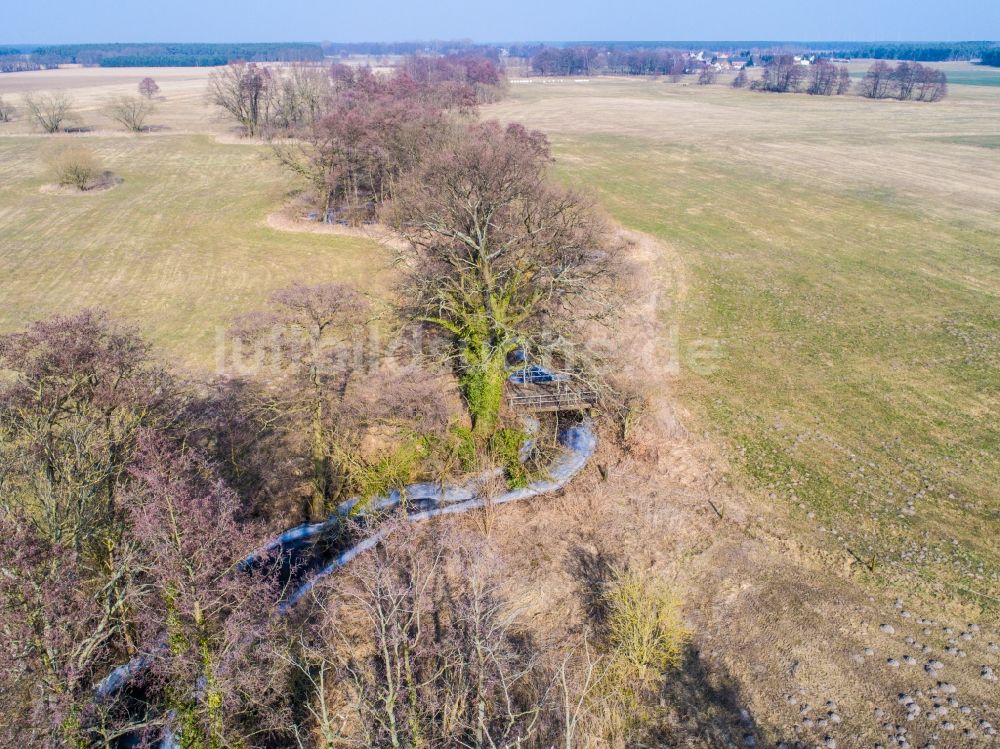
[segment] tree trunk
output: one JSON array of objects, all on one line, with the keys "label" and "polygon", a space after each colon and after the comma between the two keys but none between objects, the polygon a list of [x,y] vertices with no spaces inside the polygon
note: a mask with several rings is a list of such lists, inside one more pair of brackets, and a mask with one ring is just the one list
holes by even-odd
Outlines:
[{"label": "tree trunk", "polygon": [[317,522],[323,519],[326,513],[327,483],[327,472],[328,464],[322,427],[322,403],[318,398],[313,406],[311,421],[312,436],[311,455],[313,472],[312,487],[309,509],[309,519],[313,522]]},{"label": "tree trunk", "polygon": [[505,354],[500,350],[492,350],[484,343],[478,351],[470,350],[467,357],[468,367],[461,375],[460,383],[473,423],[473,434],[480,438],[488,438],[495,430],[502,402],[504,384],[506,377],[506,369]]}]

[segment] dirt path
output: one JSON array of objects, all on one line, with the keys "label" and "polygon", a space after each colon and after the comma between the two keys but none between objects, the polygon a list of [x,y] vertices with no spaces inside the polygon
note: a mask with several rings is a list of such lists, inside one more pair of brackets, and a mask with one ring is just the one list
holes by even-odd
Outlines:
[{"label": "dirt path", "polygon": [[369,240],[387,247],[395,251],[405,249],[406,243],[404,239],[383,225],[375,224],[357,227],[304,220],[295,216],[291,210],[287,208],[269,214],[265,220],[266,225],[275,230],[300,233],[323,234]]}]

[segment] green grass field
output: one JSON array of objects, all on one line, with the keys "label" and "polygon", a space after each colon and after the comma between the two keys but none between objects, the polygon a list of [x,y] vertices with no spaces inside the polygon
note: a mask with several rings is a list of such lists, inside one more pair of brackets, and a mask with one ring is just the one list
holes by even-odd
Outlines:
[{"label": "green grass field", "polygon": [[[8,330],[44,315],[92,306],[106,307],[133,322],[166,354],[198,369],[213,367],[216,338],[235,314],[260,306],[270,291],[295,281],[351,280],[370,288],[386,263],[384,252],[377,244],[348,238],[277,231],[265,225],[266,216],[284,205],[293,184],[269,157],[267,147],[219,144],[211,134],[132,137],[12,137],[0,139],[0,298],[0,329]],[[85,143],[123,182],[112,190],[91,194],[62,195],[43,192],[42,187],[50,181],[45,154],[69,141]]]},{"label": "green grass field", "polygon": [[[933,577],[978,577],[985,567],[997,567],[995,539],[982,529],[996,526],[996,487],[1000,485],[1000,431],[987,414],[997,413],[1000,320],[996,308],[997,234],[927,218],[895,203],[891,196],[844,194],[753,173],[667,147],[646,147],[632,139],[591,139],[566,145],[589,165],[563,168],[565,176],[599,186],[603,202],[623,224],[654,234],[679,248],[695,288],[681,319],[683,340],[716,339],[722,344],[717,373],[701,376],[686,369],[680,391],[730,442],[735,461],[758,487],[800,502],[853,537],[860,556],[894,549],[893,560],[911,543],[948,559],[943,570],[935,562],[925,571]],[[915,494],[916,515],[899,515]],[[683,164],[684,180],[664,179]]]},{"label": "green grass field", "polygon": [[[1000,234],[996,202],[1000,157],[990,146],[1000,134],[1000,92],[959,94],[936,109],[893,104],[883,111],[852,98],[836,101],[627,82],[576,87],[515,87],[515,101],[496,107],[500,116],[537,121],[556,139],[557,172],[570,184],[588,186],[619,222],[659,237],[682,260],[690,293],[676,320],[681,330],[681,374],[674,385],[703,426],[719,436],[740,481],[770,501],[787,502],[819,534],[833,535],[866,563],[875,555],[875,575],[924,581],[930,588],[993,608],[998,602],[1000,508]],[[700,339],[718,340],[722,351],[711,374],[685,367],[684,347]],[[943,194],[976,159],[992,172],[973,186]]]},{"label": "green grass field", "polygon": [[[964,67],[958,70],[947,71],[949,85],[974,86],[984,86],[991,87],[1000,86],[1000,68],[984,67],[969,69]],[[864,76],[864,70],[852,70],[852,78],[859,79]],[[936,67],[933,63],[929,65]]]},{"label": "green grass field", "polygon": [[953,73],[949,78],[949,84],[956,85],[987,86],[994,87],[1000,86],[1000,70],[994,69],[984,69],[980,72],[958,73]]}]

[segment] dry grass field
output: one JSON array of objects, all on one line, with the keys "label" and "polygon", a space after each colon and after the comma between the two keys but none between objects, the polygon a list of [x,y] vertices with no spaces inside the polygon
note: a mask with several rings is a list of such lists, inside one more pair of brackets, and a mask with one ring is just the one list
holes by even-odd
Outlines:
[{"label": "dry grass field", "polygon": [[[851,554],[874,564],[876,574],[916,576],[936,591],[994,609],[1000,597],[998,531],[1000,472],[996,418],[1000,404],[1000,316],[1000,152],[990,146],[1000,134],[1000,88],[955,86],[948,101],[934,105],[762,93],[648,81],[595,79],[589,82],[515,84],[512,98],[490,109],[495,116],[525,121],[546,130],[556,143],[557,169],[569,181],[595,190],[606,208],[624,225],[657,236],[681,264],[690,294],[669,321],[679,327],[679,373],[672,385],[704,427],[719,434],[742,482],[789,503],[826,533],[836,533]],[[685,349],[707,340],[719,345],[711,373],[685,360]]]},{"label": "dry grass field", "polygon": [[[82,127],[93,131],[53,136],[33,135],[24,119],[0,126],[0,328],[11,329],[47,313],[71,311],[86,306],[106,306],[138,325],[166,354],[200,370],[214,366],[216,337],[236,314],[260,306],[269,292],[296,280],[350,279],[370,289],[377,285],[389,258],[381,246],[361,239],[288,233],[267,226],[267,215],[283,207],[295,185],[271,158],[268,146],[233,142],[226,125],[216,119],[205,102],[206,71],[140,70],[130,73],[100,69],[70,69],[21,74],[0,78],[0,97],[27,88],[42,90],[65,86],[78,104]],[[45,156],[69,143],[83,143],[123,181],[112,190],[91,194],[53,194],[42,189],[51,180]],[[147,72],[158,79],[163,97],[150,121],[155,131],[137,136],[114,131],[98,110],[110,95],[131,91]]]},{"label": "dry grass field", "polygon": [[[887,745],[903,726],[910,746],[986,746],[982,719],[1000,727],[997,685],[979,677],[984,664],[1000,671],[1000,502],[1000,88],[992,71],[951,63],[952,94],[938,105],[768,94],[651,80],[536,81],[512,85],[509,98],[485,109],[484,116],[523,121],[548,132],[561,179],[589,191],[629,231],[645,282],[615,335],[656,396],[640,460],[604,447],[607,481],[592,470],[554,503],[530,503],[500,512],[492,531],[516,569],[510,577],[529,620],[550,635],[581,620],[581,594],[605,561],[627,559],[667,577],[683,593],[696,640],[683,674],[667,686],[661,734],[651,735],[645,745],[713,747],[788,742],[843,747]],[[0,331],[58,311],[102,304],[134,321],[168,355],[194,367],[212,367],[216,330],[291,279],[347,279],[377,290],[386,277],[387,250],[374,243],[341,235],[283,232],[267,223],[295,186],[269,159],[266,146],[237,143],[204,103],[205,70],[62,70],[0,76],[0,97],[31,89],[69,88],[79,103],[85,132],[52,137],[32,134],[23,121],[0,126]],[[69,196],[45,193],[47,148],[83,140],[125,181],[105,193]],[[114,132],[98,110],[108,95],[132,91],[146,73],[158,80],[163,96],[150,133],[136,137]],[[922,712],[910,722],[897,694],[913,694]]]}]

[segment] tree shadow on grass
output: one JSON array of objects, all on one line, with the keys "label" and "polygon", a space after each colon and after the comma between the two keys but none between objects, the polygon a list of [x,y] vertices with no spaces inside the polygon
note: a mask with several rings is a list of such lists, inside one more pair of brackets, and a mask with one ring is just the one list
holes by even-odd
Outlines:
[{"label": "tree shadow on grass", "polygon": [[[696,631],[694,643],[686,647],[680,665],[666,674],[658,696],[658,704],[652,706],[643,733],[630,745],[637,747],[732,747],[801,746],[792,739],[780,742],[773,741],[773,731],[766,731],[756,721],[747,706],[740,683],[725,667],[706,660],[698,650]],[[577,592],[587,616],[587,622],[599,640],[605,637],[608,617],[606,591],[616,570],[625,566],[625,560],[619,554],[602,549],[591,541],[590,547],[576,546],[570,550],[566,568],[577,584]]]}]

